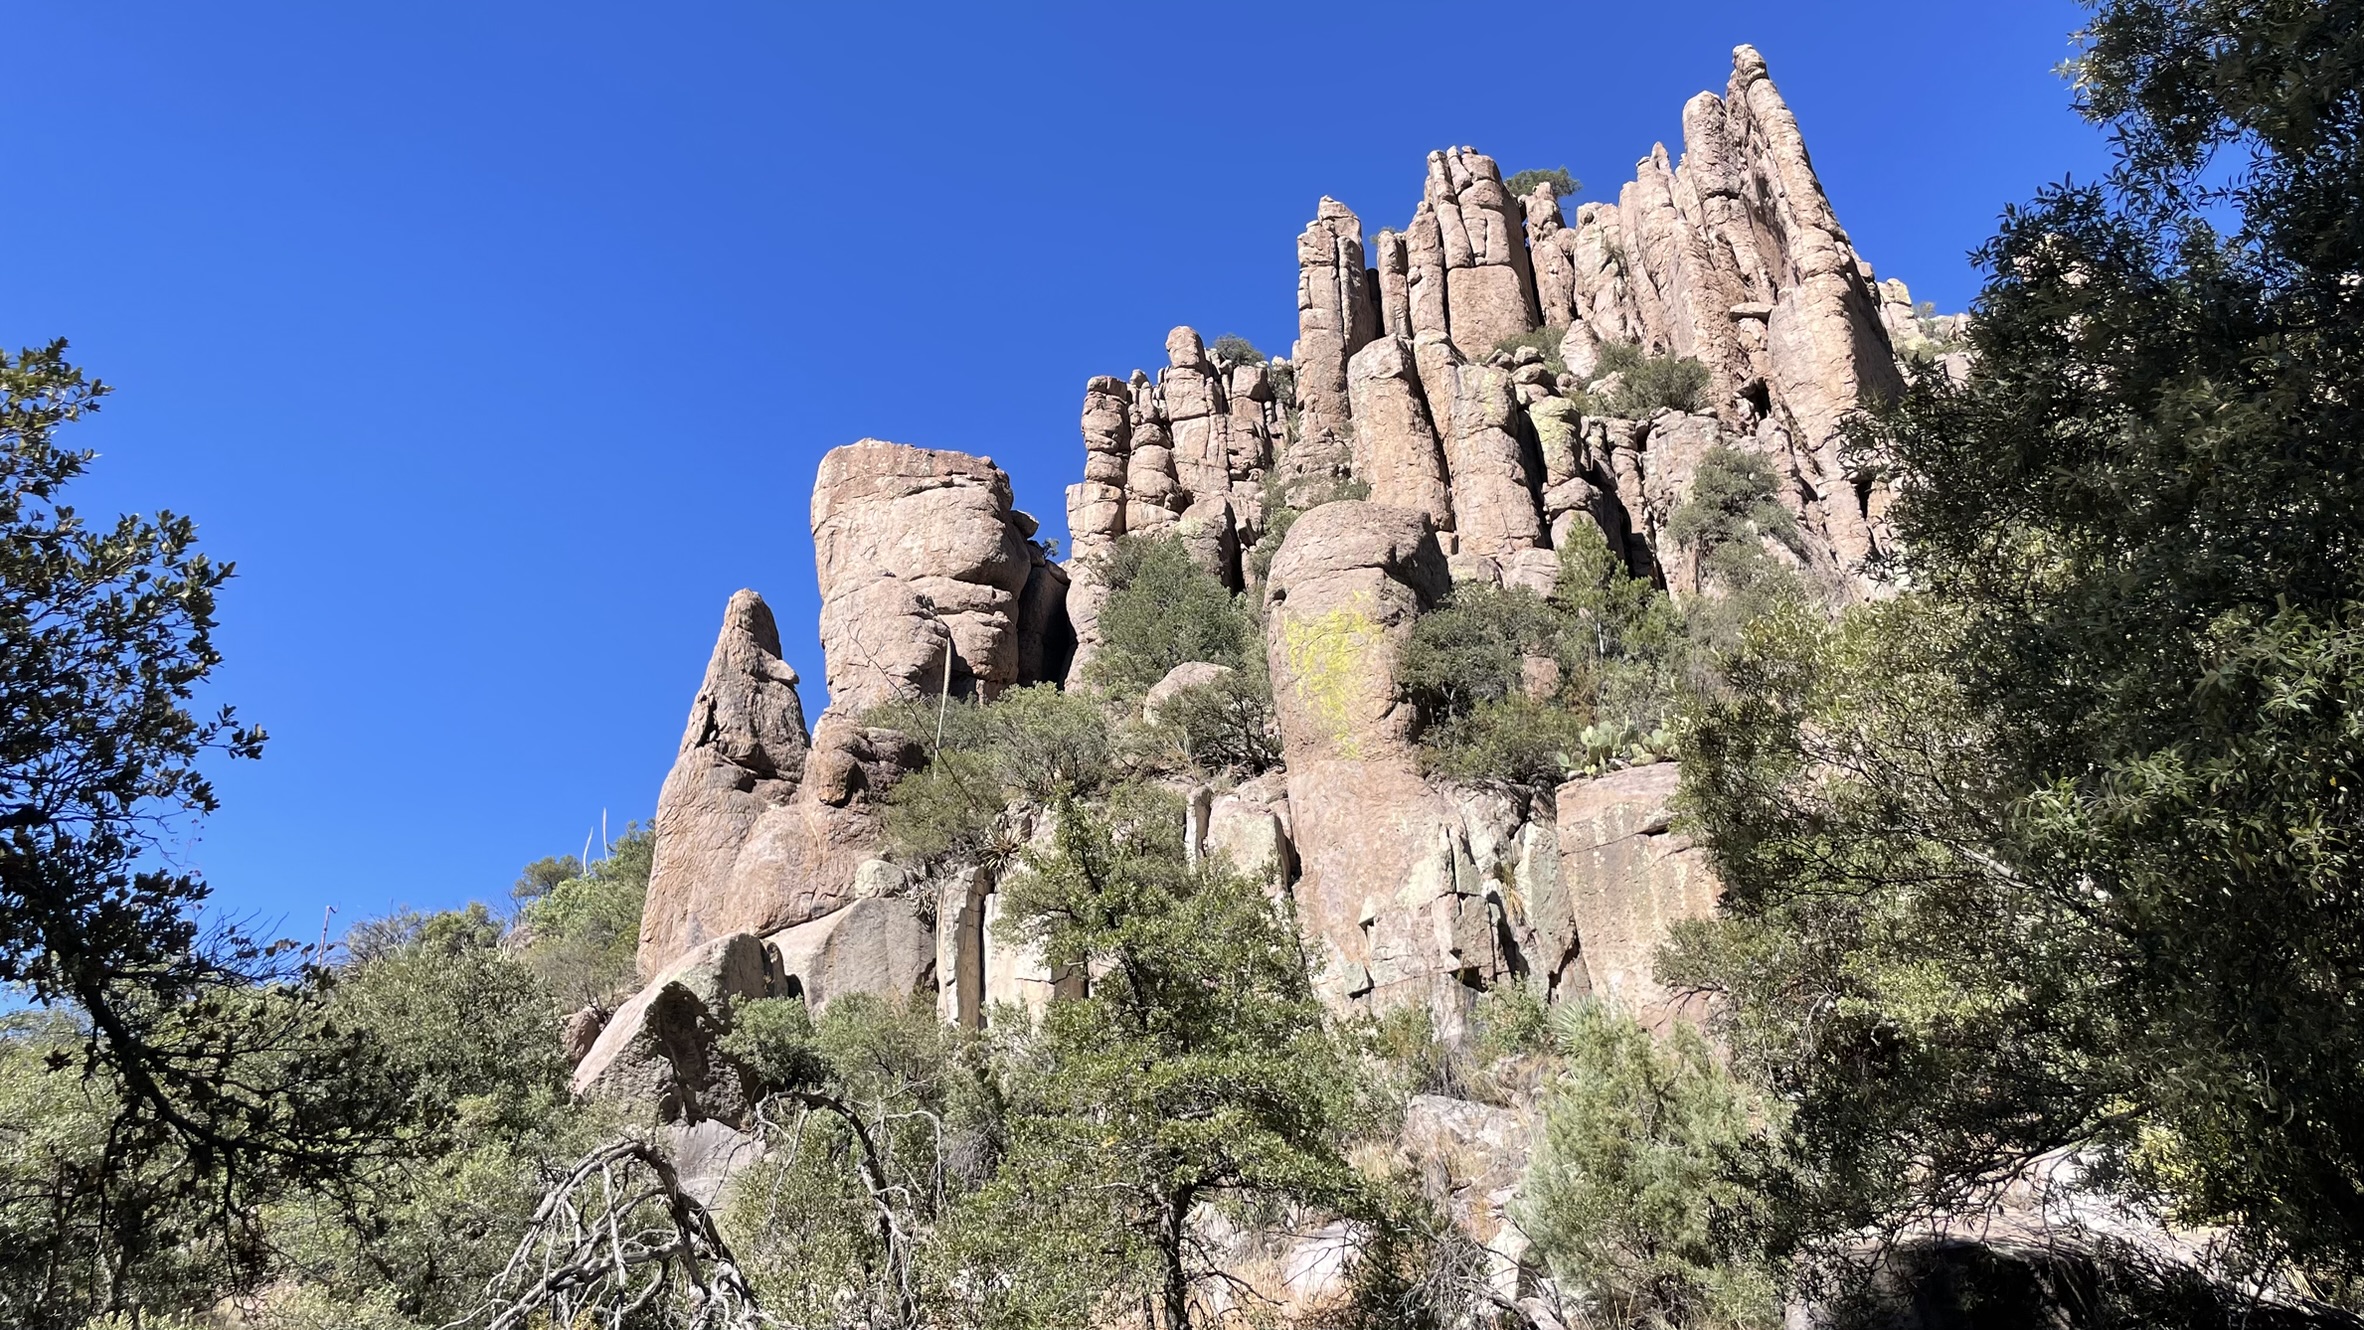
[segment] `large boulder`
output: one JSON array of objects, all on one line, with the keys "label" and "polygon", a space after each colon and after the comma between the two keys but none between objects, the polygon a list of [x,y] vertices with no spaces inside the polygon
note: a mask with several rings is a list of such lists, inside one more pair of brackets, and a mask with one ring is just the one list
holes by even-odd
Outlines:
[{"label": "large boulder", "polygon": [[809,749],[795,671],[784,661],[774,616],[758,594],[743,589],[732,596],[673,764],[659,793],[655,822],[655,854],[641,928],[638,959],[643,976],[650,976],[689,947],[721,931],[700,917],[709,891],[732,878],[734,865],[752,829],[765,813],[794,799]]},{"label": "large boulder", "polygon": [[1302,410],[1301,438],[1345,439],[1349,436],[1348,361],[1378,333],[1379,310],[1368,282],[1360,220],[1343,204],[1324,196],[1317,207],[1317,215],[1298,238],[1298,336],[1293,355],[1298,404]]},{"label": "large boulder", "polygon": [[780,983],[774,955],[759,936],[743,933],[715,939],[677,958],[617,1010],[573,1072],[571,1086],[577,1096],[614,1100],[647,1108],[659,1122],[670,1123],[705,1119],[740,1122],[752,1106],[753,1088],[740,1070],[716,1052],[716,1038],[730,1027],[736,1002],[779,995]]},{"label": "large boulder", "polygon": [[983,691],[988,697],[1018,680],[1020,653],[1016,628],[1019,597],[1035,568],[1024,519],[1013,511],[1009,478],[989,460],[954,452],[867,439],[831,450],[820,463],[810,511],[822,605],[821,628],[832,708],[852,715],[898,697],[934,694],[944,686],[944,651],[949,640],[953,692]]},{"label": "large boulder", "polygon": [[1385,755],[1408,760],[1418,715],[1396,686],[1395,653],[1417,615],[1443,598],[1451,586],[1450,570],[1424,512],[1367,502],[1345,501],[1319,506],[1295,522],[1272,562],[1266,584],[1267,640],[1275,707],[1291,769],[1320,755],[1360,760]]},{"label": "large boulder", "polygon": [[767,936],[766,942],[773,950],[783,992],[801,998],[816,1011],[846,993],[871,993],[901,999],[921,991],[933,991],[936,981],[936,940],[933,930],[920,916],[916,901],[910,895],[871,895],[811,921]]},{"label": "large boulder", "polygon": [[1369,486],[1373,502],[1423,513],[1438,530],[1450,529],[1453,519],[1452,494],[1441,446],[1409,339],[1388,336],[1369,343],[1353,356],[1346,370],[1352,413],[1354,473]]},{"label": "large boulder", "polygon": [[1557,792],[1557,837],[1560,868],[1590,990],[1624,1006],[1654,1030],[1666,1031],[1676,1019],[1700,1015],[1693,1001],[1658,982],[1655,958],[1677,922],[1712,917],[1721,891],[1703,852],[1673,828],[1671,806],[1680,781],[1676,764],[1653,764],[1562,785]]}]

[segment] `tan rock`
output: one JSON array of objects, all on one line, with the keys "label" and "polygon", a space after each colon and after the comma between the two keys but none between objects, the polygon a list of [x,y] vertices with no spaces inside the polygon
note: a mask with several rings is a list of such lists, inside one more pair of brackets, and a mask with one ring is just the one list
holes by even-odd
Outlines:
[{"label": "tan rock", "polygon": [[[812,525],[822,601],[822,635],[832,707],[855,714],[889,700],[939,691],[945,638],[954,644],[953,686],[956,693],[981,689],[989,696],[1017,679],[1017,652],[1013,621],[1017,598],[1034,568],[1029,546],[1013,516],[1008,478],[989,459],[865,439],[831,451],[821,462],[812,505]],[[918,601],[921,595],[937,604],[934,616]]]},{"label": "tan rock", "polygon": [[658,1121],[737,1120],[749,1110],[751,1089],[737,1069],[715,1053],[715,1039],[729,1025],[733,1003],[777,995],[780,987],[772,956],[759,936],[736,934],[717,938],[675,959],[615,1013],[573,1072],[571,1084],[575,1095],[649,1106]]},{"label": "tan rock", "polygon": [[1424,513],[1438,530],[1449,530],[1453,522],[1452,500],[1441,446],[1409,344],[1399,337],[1378,339],[1358,352],[1349,365],[1348,375],[1353,411],[1355,476],[1369,484],[1372,502]]},{"label": "tan rock", "polygon": [[900,1000],[916,992],[933,992],[936,984],[936,945],[933,931],[922,921],[912,896],[870,894],[854,900],[844,908],[805,923],[768,935],[764,941],[773,950],[780,991],[787,996],[800,996],[815,1012],[847,993],[869,993]]},{"label": "tan rock", "polygon": [[1317,755],[1357,758],[1391,754],[1407,758],[1418,716],[1396,686],[1394,658],[1399,641],[1419,612],[1442,598],[1450,584],[1446,562],[1423,513],[1366,502],[1339,502],[1316,508],[1296,521],[1273,561],[1265,592],[1267,639],[1276,710],[1291,768]]},{"label": "tan rock", "polygon": [[1342,438],[1347,431],[1350,411],[1345,367],[1354,354],[1378,333],[1378,309],[1368,285],[1360,220],[1345,205],[1324,196],[1317,208],[1317,215],[1298,238],[1298,337],[1291,359],[1296,368],[1297,393],[1306,431],[1326,430]]},{"label": "tan rock", "polygon": [[1543,534],[1538,505],[1536,479],[1529,476],[1521,442],[1514,434],[1520,415],[1510,375],[1492,366],[1461,362],[1449,364],[1437,375],[1451,385],[1451,395],[1441,412],[1457,549],[1490,556],[1537,547]]},{"label": "tan rock", "polygon": [[671,769],[659,794],[655,822],[656,844],[637,957],[643,974],[652,975],[705,935],[691,923],[712,891],[728,879],[742,844],[764,813],[795,798],[809,747],[795,673],[780,657],[780,641],[774,617],[759,595],[746,589],[733,595]]},{"label": "tan rock", "polygon": [[580,1063],[596,1043],[609,1018],[608,1013],[593,1005],[588,1005],[569,1014],[562,1023],[561,1043],[571,1066]]},{"label": "tan rock", "polygon": [[1215,663],[1193,661],[1177,665],[1147,691],[1143,699],[1143,720],[1154,723],[1157,719],[1160,709],[1184,690],[1210,685],[1237,673],[1232,667]]},{"label": "tan rock", "polygon": [[1468,357],[1482,356],[1503,338],[1524,333],[1539,326],[1531,267],[1524,236],[1524,227],[1493,160],[1464,147],[1430,153],[1423,201],[1436,217],[1445,271],[1447,306],[1446,332]]},{"label": "tan rock", "polygon": [[1666,1030],[1674,1020],[1701,1015],[1697,1005],[1657,981],[1656,958],[1676,922],[1712,917],[1720,892],[1703,852],[1672,829],[1671,803],[1680,782],[1674,764],[1656,764],[1562,785],[1557,793],[1557,835],[1562,877],[1567,884],[1582,960],[1592,992],[1618,1001],[1655,1030]]}]

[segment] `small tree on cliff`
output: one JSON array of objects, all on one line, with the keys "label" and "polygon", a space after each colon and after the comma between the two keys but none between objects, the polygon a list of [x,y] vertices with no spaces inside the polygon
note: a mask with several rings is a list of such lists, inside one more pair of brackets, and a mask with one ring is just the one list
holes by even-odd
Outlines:
[{"label": "small tree on cliff", "polygon": [[1089,996],[1052,1001],[1037,1027],[1008,1052],[1009,1141],[1000,1171],[969,1209],[965,1241],[976,1268],[998,1272],[974,1310],[987,1325],[1104,1325],[1122,1318],[1178,1330],[1196,1323],[1197,1283],[1214,1275],[1195,1250],[1199,1210],[1222,1199],[1337,1206],[1353,1194],[1353,1175],[1339,1153],[1353,1070],[1327,1032],[1290,913],[1219,859],[1184,860],[1179,801],[1164,791],[1128,786],[1100,807],[1063,803],[1054,840],[1005,889],[1011,941],[1038,945],[1047,963],[1092,974]]}]

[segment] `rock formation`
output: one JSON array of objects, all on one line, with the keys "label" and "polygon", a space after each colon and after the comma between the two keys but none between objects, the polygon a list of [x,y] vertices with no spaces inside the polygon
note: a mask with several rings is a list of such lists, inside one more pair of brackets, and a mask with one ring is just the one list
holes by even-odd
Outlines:
[{"label": "rock formation", "polygon": [[[1430,514],[1447,555],[1502,556],[1555,546],[1577,513],[1595,522],[1640,571],[1660,570],[1655,527],[1641,510],[1643,488],[1687,493],[1688,473],[1651,442],[1698,438],[1763,455],[1800,523],[1807,571],[1845,594],[1876,594],[1865,565],[1880,549],[1885,495],[1876,477],[1852,474],[1841,450],[1844,420],[1857,405],[1901,389],[1900,354],[1922,355],[1959,374],[1967,364],[1947,343],[1959,325],[1922,321],[1901,281],[1877,282],[1839,225],[1791,113],[1754,48],[1739,47],[1723,94],[1702,92],[1683,108],[1681,156],[1655,146],[1612,202],[1585,202],[1570,221],[1548,186],[1514,200],[1494,160],[1463,146],[1431,153],[1410,222],[1364,240],[1362,219],[1327,197],[1299,239],[1294,401],[1228,418],[1262,423],[1263,434],[1234,426],[1228,477],[1216,476],[1211,380],[1195,335],[1176,330],[1161,380],[1097,378],[1086,388],[1086,477],[1069,491],[1077,624],[1088,654],[1096,598],[1088,563],[1121,535],[1161,528],[1227,483],[1239,544],[1252,546],[1263,527],[1250,482],[1269,469],[1288,482],[1347,474],[1372,486],[1373,499]],[[1578,390],[1597,385],[1606,347],[1698,360],[1707,373],[1700,424],[1667,432],[1660,421],[1590,418]],[[1547,368],[1533,346],[1506,353],[1503,341],[1541,330],[1565,370]]]}]

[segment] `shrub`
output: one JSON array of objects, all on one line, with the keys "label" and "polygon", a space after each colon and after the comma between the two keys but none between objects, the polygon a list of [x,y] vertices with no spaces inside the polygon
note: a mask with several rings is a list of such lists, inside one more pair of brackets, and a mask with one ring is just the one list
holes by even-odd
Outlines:
[{"label": "shrub", "polygon": [[653,864],[654,828],[635,823],[607,847],[606,855],[573,877],[559,881],[520,908],[518,920],[525,942],[521,957],[563,1005],[611,1007],[615,1000],[638,985],[636,958],[641,917]]},{"label": "shrub", "polygon": [[1634,1019],[1594,1001],[1566,1003],[1551,1018],[1565,1068],[1546,1099],[1536,1152],[1522,1185],[1514,1216],[1564,1288],[1581,1290],[1602,1308],[1606,1323],[1768,1327],[1779,1323],[1774,1276],[1762,1242],[1766,1200],[1745,1182],[1770,1146],[1767,1121],[1775,1106],[1718,1066],[1703,1038],[1682,1025],[1661,1045]]},{"label": "shrub", "polygon": [[1210,349],[1211,357],[1220,365],[1233,366],[1263,363],[1267,358],[1247,339],[1234,333],[1226,333],[1218,336]]},{"label": "shrub", "polygon": [[1178,665],[1198,660],[1242,668],[1259,633],[1254,609],[1193,560],[1178,538],[1129,536],[1122,539],[1100,569],[1110,590],[1099,620],[1101,647],[1087,668],[1087,676],[1119,698],[1137,698]]},{"label": "shrub", "polygon": [[1689,413],[1700,412],[1711,375],[1704,364],[1690,357],[1650,356],[1631,344],[1607,343],[1602,347],[1597,372],[1603,376],[1613,372],[1622,376],[1619,384],[1603,404],[1609,414],[1630,419],[1643,419],[1664,408]]},{"label": "shrub", "polygon": [[1186,767],[1203,772],[1253,776],[1278,766],[1283,760],[1271,695],[1269,674],[1261,659],[1211,682],[1182,689],[1159,706],[1155,731]]},{"label": "shrub", "polygon": [[1568,330],[1566,325],[1557,325],[1505,337],[1495,343],[1494,351],[1515,355],[1520,349],[1532,347],[1541,353],[1543,366],[1555,375],[1568,373],[1568,369],[1560,350],[1561,342]]},{"label": "shrub", "polygon": [[1508,698],[1484,703],[1467,712],[1451,716],[1422,734],[1422,765],[1430,774],[1452,779],[1476,781],[1492,780],[1532,786],[1554,785],[1593,765],[1585,718],[1567,706],[1514,694]]},{"label": "shrub", "polygon": [[1572,175],[1565,166],[1555,168],[1523,170],[1512,175],[1505,183],[1506,188],[1513,196],[1523,196],[1532,192],[1538,184],[1551,184],[1555,198],[1571,198],[1580,191],[1581,182]]},{"label": "shrub", "polygon": [[1010,690],[992,704],[960,703],[940,712],[934,698],[894,703],[870,712],[868,723],[905,732],[933,735],[941,714],[944,735],[925,768],[897,783],[887,798],[886,831],[896,858],[917,865],[954,857],[1001,862],[1017,852],[1004,816],[1014,802],[1045,803],[1063,793],[1094,794],[1110,781],[1115,761],[1106,715],[1093,699],[1044,684]]},{"label": "shrub", "polygon": [[[1465,584],[1445,604],[1418,619],[1398,656],[1398,677],[1409,696],[1422,706],[1428,724],[1420,737],[1424,766],[1434,774],[1462,780],[1499,780],[1536,785],[1673,755],[1671,721],[1695,654],[1685,619],[1662,590],[1630,573],[1596,528],[1579,522],[1564,541],[1555,593],[1547,601],[1524,589]],[[1527,677],[1531,658],[1547,660],[1557,671],[1557,682]]]},{"label": "shrub", "polygon": [[1418,618],[1397,657],[1397,678],[1406,691],[1432,717],[1465,715],[1484,703],[1500,701],[1520,691],[1527,657],[1559,658],[1564,646],[1567,620],[1530,589],[1466,583],[1455,587],[1447,601]]}]

